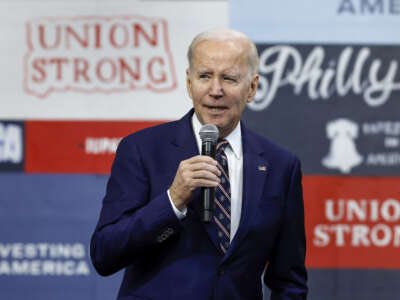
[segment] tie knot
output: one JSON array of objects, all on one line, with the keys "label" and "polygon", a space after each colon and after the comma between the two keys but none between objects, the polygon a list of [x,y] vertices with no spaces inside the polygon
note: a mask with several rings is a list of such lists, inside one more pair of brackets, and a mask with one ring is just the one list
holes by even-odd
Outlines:
[{"label": "tie knot", "polygon": [[229,143],[226,139],[218,139],[216,149],[218,151],[225,151],[226,147],[230,144]]}]

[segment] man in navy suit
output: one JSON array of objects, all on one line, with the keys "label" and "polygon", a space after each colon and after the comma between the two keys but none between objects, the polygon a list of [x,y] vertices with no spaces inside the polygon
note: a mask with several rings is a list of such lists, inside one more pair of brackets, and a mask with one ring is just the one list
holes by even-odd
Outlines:
[{"label": "man in navy suit", "polygon": [[[262,279],[271,291],[271,300],[306,299],[305,236],[300,163],[296,157],[268,140],[247,129],[240,120],[246,104],[254,99],[258,82],[258,55],[255,45],[243,34],[237,31],[220,29],[201,33],[193,40],[188,52],[187,89],[195,107],[181,119],[137,132],[123,139],[118,148],[99,219],[91,241],[91,257],[96,270],[104,276],[126,269],[117,299],[190,300],[247,300],[262,299]],[[223,154],[228,166],[230,186],[221,201],[229,201],[229,208],[221,208],[224,213],[215,216],[210,224],[201,221],[201,205],[199,187],[222,187],[225,180],[222,176],[223,170],[218,161],[200,154],[199,130],[202,124],[215,124],[226,147]],[[219,243],[217,233],[229,241],[224,244]],[[217,227],[223,219],[228,222],[222,230]]]}]

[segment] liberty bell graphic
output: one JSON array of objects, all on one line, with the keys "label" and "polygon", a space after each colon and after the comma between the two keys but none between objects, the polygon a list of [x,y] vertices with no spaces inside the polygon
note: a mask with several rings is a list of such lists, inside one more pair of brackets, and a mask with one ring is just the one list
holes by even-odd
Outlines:
[{"label": "liberty bell graphic", "polygon": [[354,139],[358,137],[358,125],[354,122],[347,119],[342,118],[328,122],[326,129],[327,136],[331,141],[329,152],[327,156],[322,159],[322,163],[326,168],[333,169],[337,169],[346,174],[350,172],[352,168],[362,163],[363,158],[357,151]]}]

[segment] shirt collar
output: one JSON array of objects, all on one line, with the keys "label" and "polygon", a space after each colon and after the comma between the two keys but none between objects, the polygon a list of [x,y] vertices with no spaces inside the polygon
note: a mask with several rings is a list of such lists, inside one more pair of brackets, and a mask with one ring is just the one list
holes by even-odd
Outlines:
[{"label": "shirt collar", "polygon": [[[240,120],[239,122],[235,128],[225,139],[229,142],[230,148],[234,154],[237,159],[240,159],[242,154],[242,143],[240,125]],[[199,133],[200,130],[202,125],[198,119],[196,115],[196,113],[194,113],[192,117],[192,125],[197,144],[199,151],[200,154],[201,152],[201,139]]]}]

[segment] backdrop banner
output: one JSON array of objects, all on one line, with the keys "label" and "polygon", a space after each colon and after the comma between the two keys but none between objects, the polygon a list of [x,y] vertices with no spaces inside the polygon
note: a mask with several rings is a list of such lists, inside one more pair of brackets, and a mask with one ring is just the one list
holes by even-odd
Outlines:
[{"label": "backdrop banner", "polygon": [[400,1],[342,0],[323,2],[315,0],[305,2],[292,0],[274,1],[253,1],[251,8],[245,1],[233,0],[230,4],[231,26],[246,33],[256,42],[260,57],[259,73],[260,83],[256,98],[246,109],[244,116],[247,125],[298,155],[302,161],[307,241],[307,264],[309,271],[310,299],[336,300],[373,299],[387,300],[398,298],[400,288],[395,284],[400,278],[400,265],[395,257],[400,247],[400,106],[399,98],[400,80],[399,68],[400,38],[394,31],[400,24]]},{"label": "backdrop banner", "polygon": [[192,38],[198,33],[209,28],[228,26],[227,2],[179,1],[91,1],[75,1],[7,0],[0,3],[0,79],[1,85],[0,126],[0,299],[17,300],[25,299],[48,300],[103,300],[115,299],[122,279],[121,272],[106,278],[100,277],[92,267],[89,256],[89,240],[97,222],[109,172],[116,148],[121,138],[140,129],[180,118],[192,105],[186,91],[185,71],[187,67],[186,51]]}]

